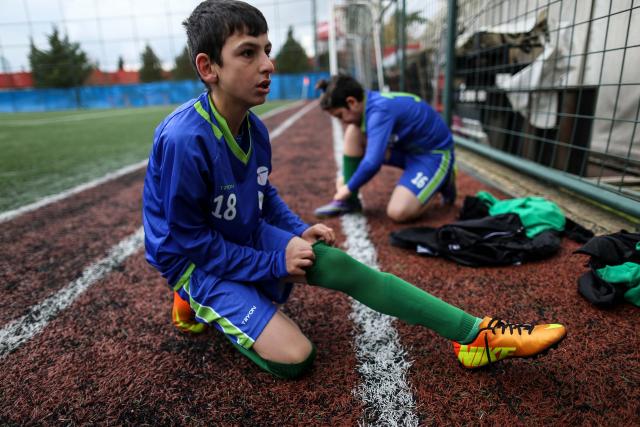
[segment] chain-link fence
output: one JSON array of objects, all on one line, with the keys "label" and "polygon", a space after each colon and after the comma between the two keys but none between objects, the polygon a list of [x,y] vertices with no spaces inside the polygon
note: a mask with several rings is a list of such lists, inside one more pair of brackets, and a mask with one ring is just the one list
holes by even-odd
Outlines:
[{"label": "chain-link fence", "polygon": [[[420,95],[451,120],[451,126],[459,144],[579,192],[617,209],[640,217],[640,31],[640,0],[462,0],[458,1],[432,0],[417,2],[399,0],[392,3],[371,1],[368,8],[386,11],[380,20],[385,86],[393,90],[406,90]],[[355,1],[347,1],[339,7],[346,11],[345,22],[357,21],[359,31],[367,32],[366,14],[349,14]],[[401,11],[405,1],[404,27],[399,27],[396,11]],[[451,13],[455,16],[458,28],[450,32],[447,23]],[[370,87],[374,87],[372,78],[363,73],[361,80]],[[405,33],[405,38],[392,36],[394,21],[397,34]],[[364,55],[374,65],[375,55],[369,52]],[[350,35],[354,24],[344,25]],[[355,50],[341,55],[354,56]],[[368,69],[372,74],[376,67],[369,65]],[[371,27],[374,15],[368,14]]]}]

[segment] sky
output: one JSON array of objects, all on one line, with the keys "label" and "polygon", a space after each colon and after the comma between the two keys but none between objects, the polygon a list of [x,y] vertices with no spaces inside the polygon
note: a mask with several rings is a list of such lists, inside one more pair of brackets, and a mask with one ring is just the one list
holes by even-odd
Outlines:
[{"label": "sky", "polygon": [[[200,1],[196,0],[0,0],[0,72],[28,71],[29,39],[33,39],[37,48],[48,49],[47,37],[55,26],[73,42],[78,42],[93,62],[106,72],[116,70],[119,56],[124,59],[125,69],[135,70],[139,67],[141,54],[147,42],[162,61],[164,69],[173,68],[174,59],[187,43],[181,23]],[[277,54],[285,40],[289,26],[294,28],[294,38],[300,42],[310,56],[314,54],[313,41],[313,13],[312,0],[249,0],[248,2],[262,11],[270,27],[269,37],[273,45],[273,53]],[[327,21],[329,0],[316,0],[316,22]],[[408,0],[408,11],[419,4],[424,4],[425,0]]]},{"label": "sky", "polygon": [[[186,38],[181,23],[201,1],[181,0],[0,0],[0,55],[3,59],[0,65],[0,71],[25,71],[29,69],[28,57],[30,36],[34,41],[37,48],[48,49],[47,37],[55,26],[73,42],[78,42],[94,63],[98,62],[101,69],[109,71],[116,70],[119,56],[124,58],[125,68],[137,69],[144,46],[148,43],[167,69],[172,68],[174,59],[186,45]],[[286,37],[288,27],[293,25],[295,38],[303,45],[309,55],[313,55],[312,0],[253,0],[248,2],[262,11],[270,27],[269,37],[273,44],[273,52],[277,54]],[[328,14],[328,0],[316,0],[317,21],[326,21]]]}]

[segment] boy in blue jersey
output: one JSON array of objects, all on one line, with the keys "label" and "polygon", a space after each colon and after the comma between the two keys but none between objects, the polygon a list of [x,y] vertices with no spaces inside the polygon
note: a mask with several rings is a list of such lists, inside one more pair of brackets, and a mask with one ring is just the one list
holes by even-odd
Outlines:
[{"label": "boy in blue jersey", "polygon": [[321,99],[322,108],[345,124],[342,178],[337,182],[335,194],[331,202],[317,209],[314,214],[321,218],[336,216],[362,210],[357,191],[376,174],[384,163],[405,170],[392,194],[387,206],[387,214],[393,221],[402,222],[417,218],[425,212],[436,194],[440,193],[443,206],[455,203],[456,194],[453,141],[451,133],[442,119],[430,106],[415,95],[404,93],[384,93],[364,90],[360,84],[350,76],[337,75],[330,82],[320,81],[317,87],[325,91]]},{"label": "boy in blue jersey", "polygon": [[156,129],[144,184],[143,201],[146,258],[166,279],[174,291],[173,322],[183,332],[199,333],[209,324],[224,333],[239,351],[263,369],[281,378],[295,378],[309,370],[315,356],[315,348],[295,323],[277,307],[288,299],[293,283],[308,283],[344,292],[372,308],[414,324],[421,324],[454,341],[454,352],[465,367],[475,368],[509,357],[528,357],[544,351],[564,338],[565,330],[561,325],[542,325],[514,324],[487,317],[480,319],[446,303],[392,275],[372,270],[331,245],[335,239],[333,229],[321,224],[307,225],[287,207],[269,181],[272,166],[269,138],[265,125],[248,109],[265,101],[274,69],[269,57],[271,46],[267,36],[268,26],[261,13],[249,4],[234,0],[210,0],[199,4],[185,23],[192,62],[208,91],[172,112]]}]

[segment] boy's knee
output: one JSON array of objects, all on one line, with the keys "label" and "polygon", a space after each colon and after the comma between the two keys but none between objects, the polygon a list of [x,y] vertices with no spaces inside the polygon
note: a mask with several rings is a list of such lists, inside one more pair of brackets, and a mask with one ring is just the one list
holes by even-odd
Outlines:
[{"label": "boy's knee", "polygon": [[365,138],[359,126],[353,125],[351,124],[346,127],[344,134],[344,155],[355,156],[360,157],[364,155]]},{"label": "boy's knee", "polygon": [[253,348],[259,356],[266,360],[281,364],[296,364],[305,361],[311,353],[313,349],[313,344],[304,336],[302,335],[298,338],[289,340],[286,346],[282,346],[276,349],[270,348],[264,350],[257,348]]},{"label": "boy's knee", "polygon": [[387,216],[395,222],[404,222],[409,220],[413,218],[417,215],[416,211],[405,206],[400,206],[393,204],[389,204],[387,207]]},{"label": "boy's knee", "polygon": [[287,351],[287,363],[292,364],[299,364],[305,362],[309,358],[313,351],[314,345],[306,338],[304,339],[292,344]]},{"label": "boy's knee", "polygon": [[351,139],[356,140],[359,142],[362,138],[362,132],[359,126],[352,124],[350,124],[345,127],[344,134],[345,139]]},{"label": "boy's knee", "polygon": [[[293,379],[301,376],[311,369],[316,355],[316,351],[315,347],[310,341],[306,340],[306,345],[290,346],[286,346],[289,351],[286,357],[274,357],[267,359],[258,353],[254,348],[250,349],[245,348],[236,343],[232,343],[236,349],[265,371],[277,377],[285,379]],[[279,359],[277,361],[272,359]]]},{"label": "boy's knee", "polygon": [[308,345],[297,347],[292,355],[294,361],[296,362],[283,363],[271,361],[266,361],[269,372],[278,377],[286,379],[294,379],[300,377],[311,369],[316,356],[316,350],[312,343],[307,340]]}]

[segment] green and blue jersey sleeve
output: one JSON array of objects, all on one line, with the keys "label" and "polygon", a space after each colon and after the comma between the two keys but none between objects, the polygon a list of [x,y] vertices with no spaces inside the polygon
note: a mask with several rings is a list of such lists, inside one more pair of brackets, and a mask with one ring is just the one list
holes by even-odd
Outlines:
[{"label": "green and blue jersey sleeve", "polygon": [[449,149],[453,144],[452,136],[447,126],[437,113],[425,102],[415,95],[406,93],[381,93],[373,91],[367,91],[365,99],[362,128],[366,136],[367,143],[364,156],[358,167],[347,184],[348,188],[354,192],[371,179],[379,170],[384,163],[387,150],[395,150],[411,156],[420,156],[434,150]]}]

